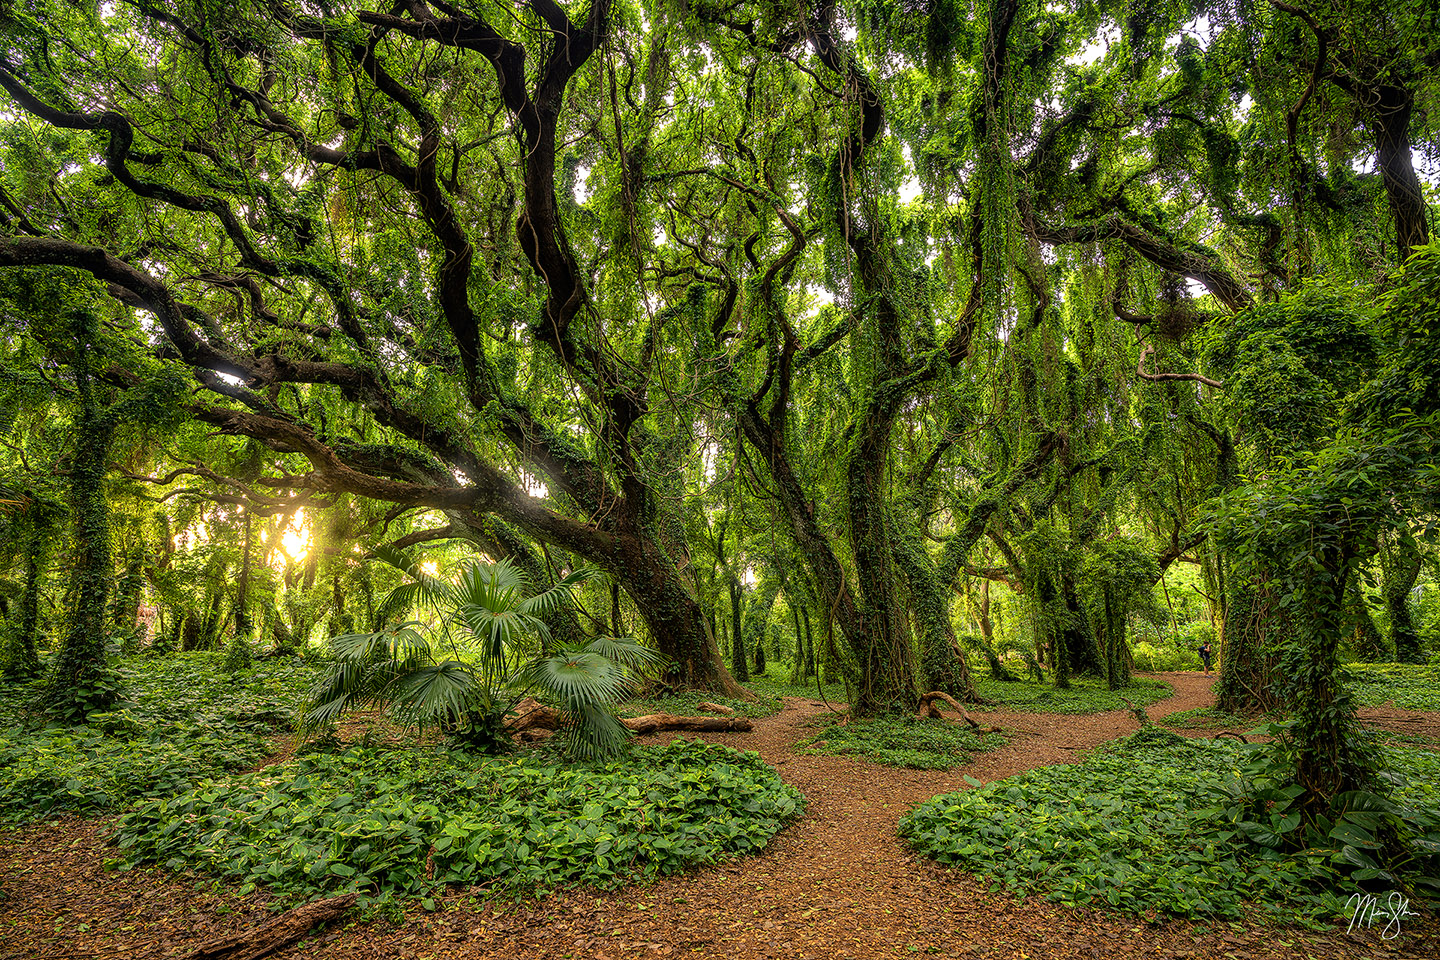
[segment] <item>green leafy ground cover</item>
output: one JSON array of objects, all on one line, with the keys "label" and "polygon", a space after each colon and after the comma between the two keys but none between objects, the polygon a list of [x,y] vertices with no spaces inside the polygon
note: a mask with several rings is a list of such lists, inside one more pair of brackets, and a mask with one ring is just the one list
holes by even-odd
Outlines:
[{"label": "green leafy ground cover", "polygon": [[149,863],[221,876],[247,892],[262,883],[281,895],[301,897],[357,891],[365,904],[430,896],[443,884],[486,884],[497,893],[528,893],[571,884],[607,887],[668,874],[728,857],[755,853],[803,809],[803,797],[755,754],[694,741],[677,741],[662,747],[637,748],[618,761],[589,765],[555,765],[530,754],[495,759],[440,749],[388,750],[353,748],[337,755],[314,755],[255,773],[200,783],[176,796],[149,801],[123,816],[117,834],[120,867]]},{"label": "green leafy ground cover", "polygon": [[901,714],[860,721],[837,718],[820,720],[820,732],[797,745],[808,752],[847,756],[893,767],[916,769],[949,769],[970,762],[974,753],[993,749],[1006,741],[1001,734],[978,735],[948,720],[923,719]]},{"label": "green leafy ground cover", "polygon": [[[1282,920],[1333,922],[1345,917],[1345,899],[1356,887],[1328,856],[1317,853],[1287,854],[1243,842],[1221,816],[1199,819],[1191,814],[1211,801],[1215,791],[1239,773],[1246,749],[1232,741],[1197,741],[1150,729],[1076,764],[1041,768],[969,791],[940,796],[920,805],[900,821],[899,835],[918,851],[941,862],[975,872],[1021,896],[1033,894],[1073,907],[1108,906],[1144,915],[1169,914],[1184,917],[1241,917],[1251,904]],[[1391,799],[1404,809],[1440,810],[1440,758],[1428,752],[1391,748],[1385,752],[1392,772],[1408,782]],[[1281,830],[1295,827],[1277,813]]]},{"label": "green leafy ground cover", "polygon": [[1084,714],[1126,709],[1125,698],[1138,706],[1145,706],[1170,697],[1173,691],[1164,681],[1136,676],[1130,687],[1111,691],[1103,681],[1087,678],[1072,678],[1070,690],[1057,689],[1050,684],[1025,681],[1003,682],[976,675],[975,684],[979,695],[1003,708],[1033,712]]},{"label": "green leafy ground cover", "polygon": [[125,699],[113,712],[93,715],[89,726],[28,726],[24,710],[37,691],[34,685],[7,686],[0,698],[0,823],[11,823],[63,812],[90,814],[117,808],[141,798],[173,795],[197,780],[248,767],[270,753],[269,735],[289,729],[301,696],[313,677],[313,669],[302,660],[268,660],[229,676],[217,670],[224,653],[178,655],[161,659],[128,661],[116,669]]},{"label": "green leafy ground cover", "polygon": [[1424,664],[1399,664],[1353,663],[1346,666],[1348,682],[1358,704],[1364,706],[1380,706],[1393,701],[1395,708],[1432,711],[1440,711],[1440,666]]}]

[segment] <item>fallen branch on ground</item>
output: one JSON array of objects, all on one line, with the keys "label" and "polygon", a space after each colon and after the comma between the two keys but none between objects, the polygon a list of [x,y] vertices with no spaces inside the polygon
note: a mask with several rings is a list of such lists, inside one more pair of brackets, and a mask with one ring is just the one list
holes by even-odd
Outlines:
[{"label": "fallen branch on ground", "polygon": [[[662,713],[620,720],[622,724],[637,734],[672,731],[703,732],[749,732],[752,728],[751,720],[743,717],[688,717]],[[533,729],[559,729],[564,723],[564,715],[558,710],[545,706],[532,698],[527,698],[515,708],[516,716],[505,721],[506,730],[514,734]]]},{"label": "fallen branch on ground", "polygon": [[982,728],[952,696],[940,691],[932,691],[923,695],[920,699],[916,714],[916,718],[947,719],[944,714],[936,704],[937,700],[942,701],[953,709],[966,724],[974,731],[981,734],[999,732],[1000,728],[995,726]]},{"label": "fallen branch on ground", "polygon": [[313,902],[290,910],[251,930],[216,939],[203,944],[185,956],[185,960],[255,960],[273,953],[297,941],[314,927],[343,915],[356,901],[355,893]]}]

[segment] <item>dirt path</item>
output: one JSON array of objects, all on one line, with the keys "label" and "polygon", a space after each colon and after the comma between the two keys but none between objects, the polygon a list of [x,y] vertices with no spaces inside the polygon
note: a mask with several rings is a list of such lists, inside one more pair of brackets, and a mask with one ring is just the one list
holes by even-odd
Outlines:
[{"label": "dirt path", "polygon": [[[1153,924],[1107,913],[1077,912],[988,892],[972,877],[940,869],[907,853],[895,836],[895,823],[908,808],[937,794],[965,788],[965,774],[987,781],[1046,764],[1074,760],[1081,751],[1134,731],[1139,725],[1127,710],[1081,717],[1001,711],[975,713],[976,719],[1012,730],[1010,743],[952,771],[904,771],[839,758],[795,753],[792,745],[811,734],[807,724],[826,706],[792,698],[778,716],[759,722],[750,734],[713,735],[715,741],[759,752],[808,797],[807,816],[781,834],[760,857],[641,887],[605,893],[569,892],[533,904],[476,906],[457,893],[436,914],[418,914],[399,926],[378,922],[326,933],[279,955],[333,958],[621,958],[678,956],[739,958],[1038,957],[1290,958],[1440,955],[1440,939],[1431,920],[1409,923],[1397,941],[1337,933],[1323,935],[1175,921]],[[158,957],[257,920],[258,903],[201,892],[159,873],[114,874],[101,868],[100,831],[94,821],[60,821],[0,839],[5,901],[0,902],[0,957]],[[1176,696],[1148,708],[1152,718],[1211,704],[1210,680],[1198,674],[1165,674]],[[85,912],[95,914],[88,931],[76,935]]]}]

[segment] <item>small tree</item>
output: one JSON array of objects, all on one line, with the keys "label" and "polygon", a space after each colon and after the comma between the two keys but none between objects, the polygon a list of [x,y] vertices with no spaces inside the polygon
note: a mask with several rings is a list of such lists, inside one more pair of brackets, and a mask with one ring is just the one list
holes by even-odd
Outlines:
[{"label": "small tree", "polygon": [[[417,621],[400,622],[371,633],[344,635],[331,640],[336,664],[311,690],[304,726],[313,729],[329,725],[348,709],[376,705],[410,727],[438,726],[487,751],[504,748],[503,715],[528,691],[559,703],[570,721],[563,734],[569,754],[578,760],[612,756],[630,735],[610,708],[631,691],[640,671],[658,662],[658,655],[632,640],[598,636],[570,649],[553,644],[543,619],[572,598],[574,589],[595,574],[591,569],[579,569],[538,594],[521,571],[508,561],[464,563],[454,583],[427,574],[412,557],[382,548],[375,554],[410,577],[387,597],[381,609],[388,612],[428,605],[437,627]],[[541,638],[540,650],[527,658],[519,647],[529,637]],[[523,660],[517,670],[508,669],[517,652]],[[439,651],[441,643],[449,648],[449,658]]]}]

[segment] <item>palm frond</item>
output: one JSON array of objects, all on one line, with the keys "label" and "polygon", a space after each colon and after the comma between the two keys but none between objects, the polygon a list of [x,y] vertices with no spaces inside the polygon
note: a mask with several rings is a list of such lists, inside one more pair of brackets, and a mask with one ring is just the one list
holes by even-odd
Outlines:
[{"label": "palm frond", "polygon": [[597,575],[598,571],[592,568],[580,568],[558,581],[548,589],[523,600],[520,605],[520,610],[538,617],[546,616],[556,611],[565,603],[571,600],[577,587]]},{"label": "palm frond", "polygon": [[534,659],[518,673],[516,679],[524,687],[538,691],[544,696],[557,701],[569,712],[575,713],[589,706],[608,705],[618,701],[632,690],[632,681],[615,663],[595,653],[580,652],[576,653],[561,653]]},{"label": "palm frond", "polygon": [[634,639],[608,636],[598,636],[591,640],[582,648],[585,652],[597,654],[635,673],[643,673],[652,668],[662,665],[666,659],[662,654],[643,645]]},{"label": "palm frond", "polygon": [[411,579],[412,584],[401,585],[415,587],[415,600],[421,599],[438,608],[446,603],[450,596],[452,588],[448,582],[424,571],[421,560],[403,551],[387,546],[379,546],[372,551],[372,556],[403,573]]},{"label": "palm frond", "polygon": [[611,758],[621,750],[633,734],[611,713],[602,707],[591,705],[573,714],[571,722],[560,734],[571,758],[582,761],[593,761]]},{"label": "palm frond", "polygon": [[386,692],[401,720],[421,728],[433,724],[456,724],[480,698],[488,699],[488,692],[471,667],[458,661],[448,660],[411,671],[395,679],[387,688]]}]

